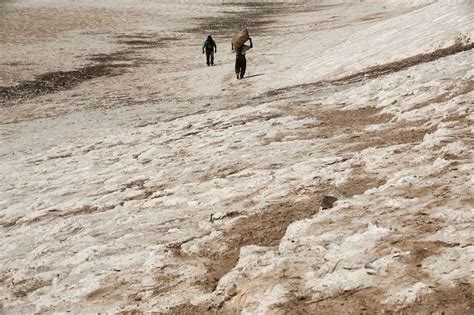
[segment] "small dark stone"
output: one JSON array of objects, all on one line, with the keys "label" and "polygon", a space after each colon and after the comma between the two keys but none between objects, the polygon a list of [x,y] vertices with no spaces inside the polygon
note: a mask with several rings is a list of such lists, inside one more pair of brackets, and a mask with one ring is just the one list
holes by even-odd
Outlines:
[{"label": "small dark stone", "polygon": [[327,209],[332,208],[334,203],[339,199],[333,196],[326,195],[324,196],[323,197],[321,203],[321,208],[323,209]]}]

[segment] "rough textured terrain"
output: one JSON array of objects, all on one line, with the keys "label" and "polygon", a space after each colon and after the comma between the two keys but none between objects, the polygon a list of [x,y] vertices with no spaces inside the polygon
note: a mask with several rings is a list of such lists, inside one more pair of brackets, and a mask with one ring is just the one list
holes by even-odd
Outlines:
[{"label": "rough textured terrain", "polygon": [[[51,313],[146,312],[248,314],[422,313],[473,314],[474,271],[473,111],[474,87],[474,3],[470,1],[290,1],[284,2],[214,1],[25,1],[0,1],[0,226],[0,314]],[[242,81],[235,80],[229,39],[240,26],[248,26],[256,47],[248,53],[248,75]],[[216,67],[208,68],[201,53],[202,42],[210,32],[217,41]]]}]

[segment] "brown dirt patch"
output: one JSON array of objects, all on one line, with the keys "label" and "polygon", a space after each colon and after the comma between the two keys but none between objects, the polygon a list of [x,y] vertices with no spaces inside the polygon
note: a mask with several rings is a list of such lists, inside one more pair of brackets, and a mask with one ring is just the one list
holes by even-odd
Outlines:
[{"label": "brown dirt patch", "polygon": [[[459,246],[459,243],[455,243],[451,244],[441,241],[417,241],[405,240],[395,244],[400,248],[405,251],[409,251],[411,253],[409,255],[402,258],[401,260],[408,265],[411,266],[421,267],[422,261],[426,258],[434,255],[439,252],[440,249],[444,247],[450,247]],[[423,277],[426,278],[426,275]]]},{"label": "brown dirt patch", "polygon": [[219,310],[209,308],[207,305],[203,304],[197,305],[188,304],[184,304],[182,305],[176,306],[169,309],[168,313],[171,314],[194,315],[192,314],[220,314]]},{"label": "brown dirt patch", "polygon": [[261,35],[264,31],[264,27],[274,22],[274,16],[285,13],[303,11],[305,10],[305,6],[294,3],[293,4],[289,3],[282,5],[277,3],[261,2],[249,2],[245,3],[230,3],[222,4],[222,6],[231,6],[240,8],[240,12],[228,11],[223,11],[224,15],[213,17],[207,17],[200,19],[199,26],[186,31],[191,33],[210,34],[223,37],[227,37],[240,29],[244,27],[254,30],[255,33]]},{"label": "brown dirt patch", "polygon": [[12,281],[12,286],[13,284],[12,291],[13,295],[18,298],[21,297],[25,297],[32,293],[33,292],[41,288],[48,287],[52,285],[52,280],[48,280],[39,278],[31,278],[29,279],[25,279],[18,281]]},{"label": "brown dirt patch", "polygon": [[473,91],[474,91],[474,80],[468,80],[467,83],[460,88],[452,92],[446,92],[436,96],[428,100],[418,104],[411,108],[410,110],[414,110],[423,108],[424,107],[431,104],[437,104],[446,102],[456,97],[467,94]]},{"label": "brown dirt patch", "polygon": [[474,295],[473,297],[474,288],[472,284],[465,283],[461,283],[453,288],[448,288],[432,289],[436,292],[419,297],[416,302],[397,310],[397,313],[406,314],[447,314],[470,315],[474,313]]},{"label": "brown dirt patch", "polygon": [[356,290],[344,291],[333,297],[318,301],[309,301],[298,299],[294,299],[280,306],[274,310],[276,314],[373,314],[466,314],[472,314],[474,309],[474,300],[473,295],[474,289],[471,284],[459,284],[453,288],[445,288],[433,289],[434,293],[428,294],[420,297],[414,302],[401,308],[394,306],[382,304],[380,300],[383,293],[376,289],[372,288],[360,290]]},{"label": "brown dirt patch", "polygon": [[380,114],[381,109],[373,107],[369,107],[352,110],[323,110],[318,105],[312,104],[293,104],[282,109],[282,115],[288,115],[302,117],[317,117],[320,122],[319,124],[308,124],[301,129],[295,132],[280,133],[274,137],[265,139],[265,144],[269,144],[273,142],[280,142],[286,139],[297,140],[319,139],[329,138],[340,135],[352,135],[351,138],[359,137],[356,135],[363,131],[367,126],[375,124],[380,124],[389,122],[392,116],[388,114]]},{"label": "brown dirt patch", "polygon": [[412,122],[409,124],[398,124],[384,130],[379,131],[367,132],[359,134],[354,140],[353,144],[350,148],[351,151],[360,151],[372,147],[383,147],[404,144],[414,144],[421,143],[423,140],[425,135],[435,132],[438,126],[418,127],[423,125],[424,121]]},{"label": "brown dirt patch", "polygon": [[[267,246],[268,247],[277,246],[284,235],[289,224],[296,221],[309,217],[318,211],[320,202],[322,195],[322,191],[305,200],[298,202],[284,202],[274,205],[269,206],[261,212],[251,216],[239,219],[229,230],[225,231],[222,238],[226,241],[228,248],[225,253],[214,250],[210,247],[203,250],[199,253],[198,257],[203,260],[208,272],[204,278],[198,280],[193,284],[203,286],[206,291],[210,292],[214,291],[220,278],[234,268],[238,261],[241,247],[249,245]],[[206,303],[196,306],[189,304],[184,304],[170,309],[170,313],[191,314],[197,312],[216,312],[216,310],[209,310],[208,305]]]},{"label": "brown dirt patch", "polygon": [[277,306],[275,312],[279,314],[326,314],[330,315],[337,314],[374,314],[380,312],[380,304],[378,300],[380,296],[379,290],[371,288],[366,289],[360,289],[341,291],[340,293],[333,296],[316,300],[309,300],[305,297],[295,298],[286,303]]},{"label": "brown dirt patch", "polygon": [[136,33],[134,34],[124,34],[116,36],[117,40],[117,43],[122,44],[128,45],[135,49],[148,49],[162,47],[166,47],[168,43],[174,41],[178,41],[178,38],[172,37],[161,37],[156,34],[152,33]]},{"label": "brown dirt patch", "polygon": [[284,141],[287,139],[296,140],[320,139],[329,138],[340,135],[350,135],[349,139],[343,142],[338,142],[338,144],[348,144],[351,146],[345,148],[341,146],[341,152],[357,152],[372,147],[381,147],[404,144],[412,144],[421,143],[425,135],[436,131],[437,125],[427,125],[427,121],[419,121],[388,124],[386,129],[368,132],[363,130],[370,125],[385,124],[389,123],[393,116],[385,113],[380,113],[381,109],[373,107],[369,107],[352,110],[324,110],[317,104],[301,104],[293,104],[282,109],[282,115],[291,115],[301,117],[317,117],[321,123],[306,126],[295,132],[280,133],[270,139],[266,138],[264,142],[267,144]]},{"label": "brown dirt patch", "polygon": [[389,122],[392,116],[388,114],[380,114],[381,109],[369,107],[352,110],[326,111],[320,112],[317,117],[320,119],[321,123],[322,131],[321,135],[326,138],[341,134],[353,134],[361,131],[370,125],[385,123]]},{"label": "brown dirt patch", "polygon": [[240,248],[247,245],[270,246],[277,246],[284,235],[289,224],[296,221],[309,217],[318,211],[321,198],[321,193],[304,201],[294,203],[290,202],[285,202],[267,207],[262,212],[249,217],[240,219],[237,223],[224,233],[223,238],[228,243],[229,250],[224,253],[219,252],[215,252],[210,249],[202,252],[201,255],[209,260],[210,263],[206,265],[209,271],[208,276],[198,284],[203,285],[208,291],[213,291],[221,277],[232,269],[236,264],[239,258]]},{"label": "brown dirt patch", "polygon": [[382,185],[386,182],[386,178],[380,178],[373,176],[368,176],[364,169],[364,165],[357,165],[353,166],[349,180],[338,186],[337,185],[337,190],[341,192],[345,197],[350,197],[361,194],[370,189],[378,187]]},{"label": "brown dirt patch", "polygon": [[154,62],[137,54],[137,50],[150,49],[160,47],[165,47],[168,43],[178,39],[169,37],[163,38],[158,38],[153,34],[141,34],[118,35],[118,42],[131,48],[105,54],[97,54],[85,57],[93,63],[74,70],[50,72],[36,76],[33,80],[23,81],[16,85],[12,86],[0,87],[0,104],[7,104],[17,100],[32,99],[36,97],[48,94],[71,89],[82,83],[99,77],[112,76],[123,74],[127,68],[140,67],[142,64]]},{"label": "brown dirt patch", "polygon": [[118,70],[126,66],[120,64],[108,65],[101,64],[99,65],[90,65],[76,70],[51,72],[37,76],[34,80],[24,81],[18,85],[7,87],[0,87],[0,104],[5,104],[12,101],[22,99],[30,99],[39,96],[51,93],[70,89],[85,81],[104,76],[110,76],[118,73]]}]

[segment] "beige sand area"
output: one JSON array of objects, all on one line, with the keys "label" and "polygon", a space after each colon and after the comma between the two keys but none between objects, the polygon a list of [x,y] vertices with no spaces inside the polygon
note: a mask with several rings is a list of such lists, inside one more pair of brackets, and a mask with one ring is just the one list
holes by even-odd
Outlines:
[{"label": "beige sand area", "polygon": [[[473,314],[474,210],[473,187],[474,5],[473,1],[260,1],[52,1],[0,1],[0,291],[0,313],[11,314],[70,312],[76,314],[135,312],[251,314],[431,313]],[[248,27],[256,47],[248,53],[248,77],[240,82],[234,78],[230,39],[241,26]],[[207,67],[200,46],[209,33],[218,44],[215,67]]]}]

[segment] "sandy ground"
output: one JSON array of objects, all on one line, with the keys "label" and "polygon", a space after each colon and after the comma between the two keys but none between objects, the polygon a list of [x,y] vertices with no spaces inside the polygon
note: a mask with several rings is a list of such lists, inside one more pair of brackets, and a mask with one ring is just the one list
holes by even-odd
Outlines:
[{"label": "sandy ground", "polygon": [[[471,1],[288,1],[284,3],[235,1],[23,1],[0,1],[0,188],[0,313],[163,313],[286,314],[419,313],[472,314],[474,273],[473,183],[474,5]],[[248,53],[248,71],[245,80],[235,80],[229,39],[240,26],[248,26],[256,47]],[[200,49],[203,41],[210,32],[217,41],[216,67],[207,67]]]}]

